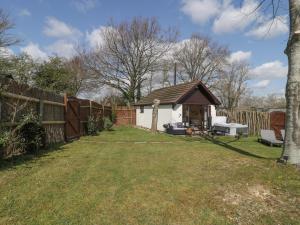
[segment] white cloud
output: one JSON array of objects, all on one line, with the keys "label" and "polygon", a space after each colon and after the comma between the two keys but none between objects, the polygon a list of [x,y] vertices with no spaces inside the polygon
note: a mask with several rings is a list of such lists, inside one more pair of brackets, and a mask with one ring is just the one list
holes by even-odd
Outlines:
[{"label": "white cloud", "polygon": [[106,28],[107,27],[102,26],[99,28],[95,29],[89,33],[88,31],[86,34],[86,38],[90,46],[91,47],[95,48],[99,46],[103,43],[103,40],[102,35]]},{"label": "white cloud", "polygon": [[78,11],[85,13],[90,10],[95,8],[97,6],[98,2],[98,0],[77,0],[73,1],[73,4]]},{"label": "white cloud", "polygon": [[285,78],[287,75],[288,70],[288,66],[286,66],[281,62],[277,60],[276,61],[270,62],[265,63],[250,70],[250,76],[257,79],[276,79]]},{"label": "white cloud", "polygon": [[288,16],[277,16],[276,18],[265,21],[255,28],[246,33],[247,36],[252,36],[258,39],[266,39],[275,37],[283,34],[287,34],[289,30],[288,25]]},{"label": "white cloud", "polygon": [[255,84],[252,86],[255,88],[264,88],[268,86],[269,85],[271,81],[269,80],[263,80],[259,81]]},{"label": "white cloud", "polygon": [[218,14],[221,6],[220,2],[217,0],[183,0],[183,5],[181,9],[183,13],[184,13],[190,17],[191,17],[192,21],[199,24],[203,24]]},{"label": "white cloud", "polygon": [[115,35],[118,35],[118,31],[116,30],[112,27],[108,26],[100,26],[99,28],[95,29],[90,32],[86,32],[86,40],[90,46],[90,47],[95,48],[99,47],[100,46],[104,43],[104,37],[103,39],[104,32],[114,32]]},{"label": "white cloud", "polygon": [[45,26],[43,31],[45,35],[52,37],[60,38],[64,37],[68,37],[77,38],[77,37],[82,35],[82,33],[77,29],[59,20],[54,17],[48,17],[46,21],[46,26]]},{"label": "white cloud", "polygon": [[231,54],[229,58],[230,63],[231,62],[235,62],[246,61],[250,59],[252,54],[252,52],[250,51],[238,51],[231,53]]},{"label": "white cloud", "polygon": [[27,9],[22,9],[21,11],[20,9],[19,16],[31,16],[31,12]]},{"label": "white cloud", "polygon": [[57,41],[51,45],[47,47],[47,51],[48,50],[50,54],[52,54],[67,58],[70,58],[76,54],[76,52],[75,47],[73,43],[65,40],[59,40]]},{"label": "white cloud", "polygon": [[38,60],[47,60],[48,58],[47,54],[43,51],[40,49],[39,45],[31,42],[26,46],[21,48],[21,52],[23,52],[31,56],[33,59]]},{"label": "white cloud", "polygon": [[9,57],[14,55],[13,49],[12,51],[10,48],[4,47],[0,47],[0,56],[3,57]]},{"label": "white cloud", "polygon": [[258,4],[257,1],[253,0],[244,0],[243,5],[240,7],[236,7],[232,5],[230,1],[224,1],[224,3],[221,12],[220,10],[220,14],[214,21],[213,26],[213,30],[214,32],[219,34],[232,32],[241,31],[243,30],[256,20],[259,16],[256,10],[256,13],[255,10]]}]

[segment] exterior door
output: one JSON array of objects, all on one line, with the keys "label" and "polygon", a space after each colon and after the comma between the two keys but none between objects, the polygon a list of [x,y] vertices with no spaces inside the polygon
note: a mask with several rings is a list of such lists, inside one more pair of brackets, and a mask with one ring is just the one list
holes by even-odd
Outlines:
[{"label": "exterior door", "polygon": [[65,122],[66,120],[65,127],[65,133],[66,141],[69,141],[75,139],[79,139],[80,137],[80,103],[78,99],[74,97],[68,97],[66,101],[65,116]]}]

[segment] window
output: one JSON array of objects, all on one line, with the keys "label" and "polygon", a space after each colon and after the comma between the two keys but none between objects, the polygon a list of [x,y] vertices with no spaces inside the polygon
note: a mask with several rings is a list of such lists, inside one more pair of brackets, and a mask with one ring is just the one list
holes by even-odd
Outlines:
[{"label": "window", "polygon": [[140,106],[140,113],[144,113],[144,106]]}]

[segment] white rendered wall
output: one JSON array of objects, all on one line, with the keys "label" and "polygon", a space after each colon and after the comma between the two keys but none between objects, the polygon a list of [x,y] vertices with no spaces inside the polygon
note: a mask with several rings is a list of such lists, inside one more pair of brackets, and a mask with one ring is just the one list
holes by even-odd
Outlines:
[{"label": "white rendered wall", "polygon": [[144,106],[144,113],[140,113],[140,108],[139,106],[136,110],[136,125],[139,126],[146,128],[151,128],[152,118],[152,106]]},{"label": "white rendered wall", "polygon": [[[178,107],[175,114],[174,112],[174,116],[173,113],[172,105],[160,105],[158,111],[158,120],[157,129],[160,131],[165,131],[165,129],[162,125],[173,122],[177,122],[176,120],[172,120],[175,119],[175,117],[179,117],[179,113],[180,109]],[[144,106],[144,113],[140,113],[140,109],[139,106],[136,110],[136,125],[139,126],[146,128],[151,128],[152,120],[152,106]]]},{"label": "white rendered wall", "polygon": [[183,111],[182,110],[182,106],[181,104],[177,104],[177,106],[176,104],[172,111],[172,117],[171,122],[173,123],[178,122],[182,122],[182,115]]},{"label": "white rendered wall", "polygon": [[165,131],[165,128],[163,126],[164,124],[171,123],[172,121],[172,105],[161,105],[159,106],[158,115],[158,120],[157,129],[160,131]]},{"label": "white rendered wall", "polygon": [[210,105],[211,117],[214,118],[216,117],[216,109],[214,105]]}]

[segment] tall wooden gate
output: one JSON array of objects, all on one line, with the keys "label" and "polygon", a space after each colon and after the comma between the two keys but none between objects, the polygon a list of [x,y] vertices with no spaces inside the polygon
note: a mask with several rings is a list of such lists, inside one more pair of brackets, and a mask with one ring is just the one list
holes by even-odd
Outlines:
[{"label": "tall wooden gate", "polygon": [[74,97],[65,97],[65,135],[66,141],[69,141],[75,139],[79,139],[80,137],[80,103],[78,99]]},{"label": "tall wooden gate", "polygon": [[285,112],[284,112],[275,111],[270,113],[270,125],[271,129],[275,131],[276,136],[279,140],[281,137],[281,129],[285,129]]}]

